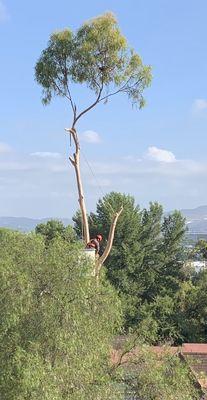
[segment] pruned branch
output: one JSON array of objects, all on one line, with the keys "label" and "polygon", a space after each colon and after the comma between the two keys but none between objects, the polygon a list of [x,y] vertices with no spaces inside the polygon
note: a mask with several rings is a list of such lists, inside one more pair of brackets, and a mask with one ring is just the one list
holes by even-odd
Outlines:
[{"label": "pruned branch", "polygon": [[118,219],[121,214],[123,210],[123,205],[118,212],[114,215],[111,224],[109,234],[107,244],[103,254],[99,259],[97,259],[95,267],[95,273],[98,278],[102,266],[105,261],[110,253],[113,243],[114,235],[116,226]]}]

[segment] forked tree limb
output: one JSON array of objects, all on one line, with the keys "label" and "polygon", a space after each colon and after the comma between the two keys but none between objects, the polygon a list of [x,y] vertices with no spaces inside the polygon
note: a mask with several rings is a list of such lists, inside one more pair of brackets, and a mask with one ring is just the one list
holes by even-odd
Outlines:
[{"label": "forked tree limb", "polygon": [[117,223],[119,217],[123,210],[123,205],[120,209],[113,217],[110,228],[108,239],[106,247],[102,256],[97,259],[95,265],[95,273],[96,277],[98,277],[100,273],[101,268],[103,264],[107,258],[110,253],[113,243],[114,236],[115,230]]},{"label": "forked tree limb", "polygon": [[[69,159],[75,170],[77,186],[78,190],[79,199],[79,203],[82,217],[83,233],[85,244],[87,244],[90,240],[90,236],[88,219],[84,195],[82,182],[80,170],[80,147],[77,133],[75,128],[73,127],[69,129],[64,129],[69,132],[73,140],[75,147],[75,151],[72,158],[70,155]],[[113,216],[110,228],[107,244],[103,254],[100,258],[96,260],[95,267],[95,274],[98,278],[102,265],[108,256],[112,248],[115,230],[118,219],[124,207],[121,207],[119,211]]]}]

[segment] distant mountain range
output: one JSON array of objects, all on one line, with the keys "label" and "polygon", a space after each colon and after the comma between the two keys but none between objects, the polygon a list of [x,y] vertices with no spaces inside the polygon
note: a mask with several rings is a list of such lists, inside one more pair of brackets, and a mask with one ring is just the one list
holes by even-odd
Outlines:
[{"label": "distant mountain range", "polygon": [[202,233],[207,234],[207,205],[206,205],[191,209],[184,209],[180,210],[183,215],[185,216],[188,229],[189,233]]},{"label": "distant mountain range", "polygon": [[[186,219],[186,223],[188,228],[188,234],[202,234],[207,235],[207,204],[193,209],[184,209],[180,210],[183,215]],[[46,222],[52,218],[35,219],[31,218],[21,217],[0,217],[0,227],[5,227],[10,228],[16,230],[27,232],[34,230],[37,224]],[[63,222],[65,226],[66,225],[72,224],[72,220],[68,218],[56,218]]]},{"label": "distant mountain range", "polygon": [[24,217],[0,217],[0,227],[8,228],[20,231],[25,232],[33,231],[35,229],[36,225],[42,223],[46,223],[48,220],[55,219],[62,221],[65,226],[73,223],[71,219],[63,218],[50,218],[36,219]]}]

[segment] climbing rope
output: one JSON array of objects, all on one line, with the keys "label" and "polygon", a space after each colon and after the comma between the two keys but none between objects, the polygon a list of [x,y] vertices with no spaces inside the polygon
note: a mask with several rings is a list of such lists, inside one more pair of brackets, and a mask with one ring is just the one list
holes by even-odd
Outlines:
[{"label": "climbing rope", "polygon": [[[93,177],[103,197],[105,196],[105,194],[100,184],[100,183],[97,178],[91,166],[86,157],[86,156],[82,150],[81,149],[81,153]],[[114,215],[115,213],[115,211],[112,206],[109,202],[105,202],[105,205],[110,208],[113,213]]]},{"label": "climbing rope", "polygon": [[[88,161],[86,156],[82,150],[81,148],[80,151],[80,152],[83,157],[84,160],[88,167],[91,174],[92,174],[93,178],[97,185],[97,186],[103,197],[105,196],[105,194],[100,183],[97,178],[89,162]],[[111,210],[113,215],[115,214],[115,210],[114,209],[110,203],[109,201],[105,201],[105,206],[107,210],[108,207],[110,217],[112,216],[111,214]],[[82,222],[81,224],[81,228],[82,240],[84,239],[84,227]],[[72,145],[72,136],[70,131],[70,148]],[[67,129],[65,129],[68,133],[70,130],[66,128]]]}]

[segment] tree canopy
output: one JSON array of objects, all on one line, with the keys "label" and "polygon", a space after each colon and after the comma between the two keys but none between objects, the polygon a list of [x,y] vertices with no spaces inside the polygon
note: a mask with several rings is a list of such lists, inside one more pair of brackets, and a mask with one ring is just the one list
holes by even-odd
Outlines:
[{"label": "tree canopy", "polygon": [[[144,105],[143,91],[151,82],[151,67],[144,65],[140,57],[128,44],[126,38],[122,35],[115,16],[111,13],[107,13],[86,22],[74,33],[69,29],[53,33],[50,38],[47,48],[43,51],[41,56],[36,65],[35,72],[36,81],[43,87],[43,103],[48,104],[54,95],[65,97],[70,101],[74,114],[74,123],[78,120],[83,112],[77,113],[77,105],[71,93],[71,84],[75,83],[84,84],[96,95],[96,101],[89,106],[89,109],[98,103],[104,101],[115,94],[120,93],[126,94],[132,102],[140,107]],[[89,110],[87,108],[84,113]]]},{"label": "tree canopy", "polygon": [[[175,341],[182,336],[182,329],[177,320],[177,314],[175,297],[185,279],[183,268],[186,256],[183,241],[185,233],[185,220],[179,212],[175,211],[168,215],[164,215],[162,207],[159,203],[150,203],[149,208],[140,209],[132,196],[119,193],[111,192],[98,201],[96,212],[90,214],[89,218],[92,236],[100,232],[104,236],[103,248],[107,237],[113,212],[123,205],[123,211],[117,224],[116,235],[111,253],[105,264],[107,277],[120,294],[125,312],[125,329],[142,329],[146,332],[146,326],[151,326],[151,337],[153,342],[169,340]],[[76,232],[80,235],[81,229],[80,217],[78,213],[74,218]]]},{"label": "tree canopy", "polygon": [[41,234],[44,238],[46,244],[47,244],[54,239],[60,237],[65,240],[72,243],[76,241],[76,236],[73,227],[69,225],[65,227],[62,221],[51,219],[53,220],[50,220],[45,223],[41,223],[36,226],[35,231],[36,234]]},{"label": "tree canopy", "polygon": [[203,239],[200,239],[195,245],[192,251],[191,255],[193,259],[207,260],[207,241]]}]

